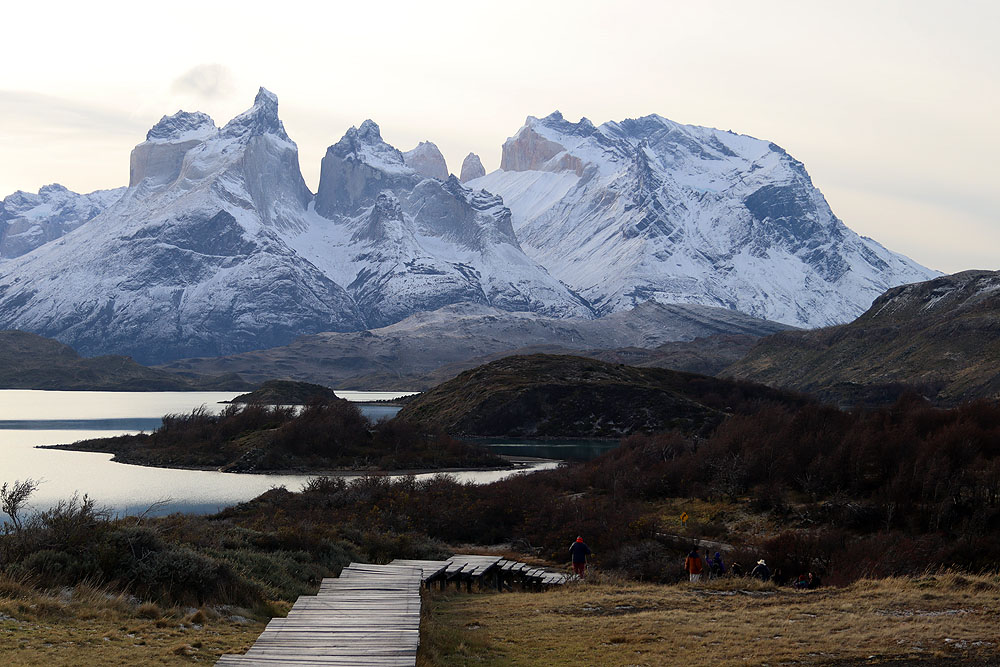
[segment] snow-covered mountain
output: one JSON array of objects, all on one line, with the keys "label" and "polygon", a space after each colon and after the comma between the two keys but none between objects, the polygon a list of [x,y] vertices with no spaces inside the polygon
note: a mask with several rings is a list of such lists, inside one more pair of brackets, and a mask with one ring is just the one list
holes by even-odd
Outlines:
[{"label": "snow-covered mountain", "polygon": [[129,187],[81,195],[50,185],[35,195],[15,193],[0,204],[0,328],[20,329],[56,338],[85,354],[126,353],[146,363],[280,346],[303,334],[372,329],[454,304],[471,304],[538,317],[591,319],[652,301],[717,306],[788,324],[814,326],[853,319],[889,286],[926,279],[934,273],[853,233],[835,217],[801,165],[774,144],[717,130],[679,125],[656,116],[595,127],[587,120],[570,124],[557,114],[529,121],[504,147],[501,170],[487,175],[472,153],[462,165],[464,184],[451,175],[438,148],[426,141],[404,154],[384,141],[376,124],[368,119],[326,150],[316,195],[303,182],[296,147],[279,120],[277,97],[261,88],[251,108],[219,129],[207,114],[182,112],[162,118],[132,152]]},{"label": "snow-covered mountain", "polygon": [[18,191],[0,201],[0,260],[17,257],[64,235],[100,214],[119,199],[125,191],[125,187],[108,190],[101,190],[85,194],[74,193],[58,183],[42,187],[37,194]]},{"label": "snow-covered mountain", "polygon": [[501,169],[465,184],[501,195],[513,214],[513,224],[524,250],[547,270],[589,300],[601,315],[627,309],[648,300],[721,306],[792,325],[814,327],[850,321],[865,311],[876,297],[895,285],[925,280],[939,274],[852,232],[836,217],[800,162],[773,143],[714,129],[678,124],[655,115],[595,126],[590,121],[568,122],[557,112],[541,119],[529,117],[523,127],[503,145]]},{"label": "snow-covered mountain", "polygon": [[[382,140],[378,125],[368,119],[358,128],[351,128],[339,142],[329,147],[323,161],[314,212],[324,220],[312,223],[305,232],[285,235],[290,245],[340,283],[352,294],[370,327],[385,326],[420,311],[436,310],[447,304],[465,302],[489,305],[508,311],[526,311],[554,317],[593,317],[590,306],[523,253],[511,226],[510,213],[498,196],[465,188],[454,176],[443,179],[426,176],[412,167],[413,152],[403,154]],[[441,155],[432,144],[422,143],[417,149],[425,155]]]},{"label": "snow-covered mountain", "polygon": [[364,328],[363,318],[344,289],[288,247],[280,235],[303,224],[303,215],[312,197],[300,176],[296,145],[288,138],[277,115],[277,99],[262,88],[252,107],[219,130],[207,115],[181,113],[161,119],[132,154],[131,186],[113,206],[72,232],[29,253],[0,265],[0,328],[15,328],[54,337],[87,355],[115,351],[148,362],[193,355],[215,355],[288,343],[300,333]]},{"label": "snow-covered mountain", "polygon": [[[219,355],[286,344],[299,335],[324,331],[355,331],[396,322],[414,313],[460,302],[480,303],[506,310],[530,311],[552,316],[593,316],[590,306],[522,253],[510,225],[510,215],[498,197],[463,188],[456,178],[429,178],[407,164],[402,153],[382,141],[377,127],[371,120],[352,130],[326,153],[318,196],[314,197],[301,178],[297,149],[279,120],[277,97],[261,88],[252,107],[219,129],[206,114],[179,112],[158,122],[132,153],[128,190],[87,195],[105,207],[90,220],[23,255],[0,263],[0,328],[20,329],[59,339],[85,354],[126,353],[145,363],[201,355]],[[57,195],[83,209],[81,195],[44,189],[39,196],[16,194],[5,200],[4,211],[52,227],[62,223],[41,213]],[[440,151],[425,142],[409,155],[426,172]]]}]

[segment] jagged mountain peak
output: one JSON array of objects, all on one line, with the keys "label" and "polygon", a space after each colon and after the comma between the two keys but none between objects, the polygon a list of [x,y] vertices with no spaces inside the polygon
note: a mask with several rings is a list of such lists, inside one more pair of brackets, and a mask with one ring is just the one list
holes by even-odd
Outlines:
[{"label": "jagged mountain peak", "polygon": [[167,142],[184,141],[192,139],[206,139],[217,131],[215,124],[211,117],[202,112],[188,112],[180,110],[171,116],[164,116],[147,132],[146,140],[153,142]]},{"label": "jagged mountain peak", "polygon": [[587,137],[593,134],[597,129],[591,121],[585,117],[581,117],[579,121],[575,122],[567,120],[561,112],[557,110],[540,119],[529,115],[524,127],[531,128],[536,128],[539,126],[552,129],[562,134],[572,136]]},{"label": "jagged mountain peak", "polygon": [[327,157],[335,157],[344,160],[352,160],[363,163],[376,170],[391,173],[412,173],[412,169],[406,166],[403,153],[383,140],[379,126],[373,120],[367,119],[358,127],[353,126],[347,130],[342,138],[327,149]]},{"label": "jagged mountain peak", "polygon": [[374,121],[370,119],[365,119],[358,128],[350,128],[355,131],[359,139],[365,143],[375,144],[383,142],[380,131],[379,125]]},{"label": "jagged mountain peak", "polygon": [[475,152],[471,152],[464,158],[461,169],[460,182],[465,183],[476,178],[484,176],[486,172],[479,156]]},{"label": "jagged mountain peak", "polygon": [[18,257],[59,238],[95,218],[121,198],[126,188],[96,191],[86,194],[78,194],[58,183],[41,186],[37,194],[18,191],[0,201],[0,260]]},{"label": "jagged mountain peak", "polygon": [[278,97],[274,94],[261,86],[256,96],[252,107],[234,118],[221,130],[222,136],[233,137],[245,137],[271,134],[290,142],[278,114]]},{"label": "jagged mountain peak", "polygon": [[449,174],[445,158],[436,145],[429,141],[422,141],[413,149],[403,153],[405,164],[423,176],[442,180],[446,180]]}]

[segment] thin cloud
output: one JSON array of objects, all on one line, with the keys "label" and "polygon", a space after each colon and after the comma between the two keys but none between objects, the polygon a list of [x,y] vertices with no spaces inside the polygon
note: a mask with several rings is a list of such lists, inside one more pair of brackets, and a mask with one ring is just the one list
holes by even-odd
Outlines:
[{"label": "thin cloud", "polygon": [[145,130],[142,124],[125,112],[106,108],[80,101],[30,92],[0,90],[0,137],[8,132],[53,131],[88,132],[118,135],[134,135]]},{"label": "thin cloud", "polygon": [[190,69],[172,82],[171,88],[172,92],[191,95],[204,99],[212,100],[227,97],[233,93],[236,88],[232,72],[222,64],[202,64]]}]

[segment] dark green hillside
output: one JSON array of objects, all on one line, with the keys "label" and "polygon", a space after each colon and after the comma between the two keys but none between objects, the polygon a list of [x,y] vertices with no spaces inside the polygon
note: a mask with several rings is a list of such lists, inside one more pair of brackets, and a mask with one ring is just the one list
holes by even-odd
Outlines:
[{"label": "dark green hillside", "polygon": [[22,331],[0,331],[0,389],[82,390],[103,391],[181,391],[204,390],[239,390],[253,387],[236,375],[217,377],[196,377],[186,378],[160,370],[145,367],[124,356],[111,355],[82,359],[72,348],[55,340]]},{"label": "dark green hillside", "polygon": [[907,388],[913,388],[941,405],[953,405],[970,399],[1000,397],[1000,272],[969,271],[928,281],[894,288],[876,300],[868,311],[852,323],[819,330],[784,332],[762,339],[745,358],[725,370],[722,374],[813,394],[843,405],[893,403]]},{"label": "dark green hillside", "polygon": [[728,412],[756,401],[767,400],[801,403],[801,399],[755,385],[658,368],[638,368],[574,356],[535,355],[507,357],[465,372],[408,402],[396,419],[438,427],[453,435],[531,437],[615,437],[632,433],[677,429],[692,433],[713,428]]}]

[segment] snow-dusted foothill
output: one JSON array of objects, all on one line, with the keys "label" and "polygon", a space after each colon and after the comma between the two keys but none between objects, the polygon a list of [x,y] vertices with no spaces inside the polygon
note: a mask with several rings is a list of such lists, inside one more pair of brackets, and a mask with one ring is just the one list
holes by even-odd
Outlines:
[{"label": "snow-dusted foothill", "polygon": [[86,194],[77,194],[58,184],[42,186],[37,194],[18,191],[0,201],[0,261],[22,255],[60,237],[96,217],[119,199],[125,191],[125,187],[108,190],[100,190]]},{"label": "snow-dusted foothill", "polygon": [[851,231],[836,217],[800,162],[773,143],[730,132],[675,123],[657,115],[594,126],[587,118],[573,124],[556,112],[545,118],[528,117],[524,126],[504,144],[501,169],[466,184],[499,194],[512,212],[514,226],[526,253],[591,302],[601,315],[628,309],[649,299],[664,303],[696,303],[723,307],[797,326],[814,327],[849,321],[865,311],[872,301],[889,287],[930,278],[938,274]]}]

